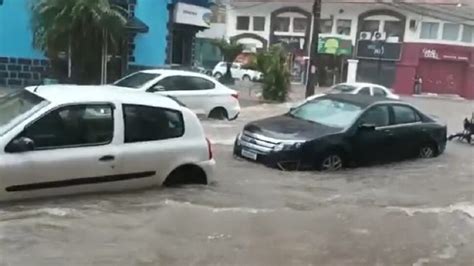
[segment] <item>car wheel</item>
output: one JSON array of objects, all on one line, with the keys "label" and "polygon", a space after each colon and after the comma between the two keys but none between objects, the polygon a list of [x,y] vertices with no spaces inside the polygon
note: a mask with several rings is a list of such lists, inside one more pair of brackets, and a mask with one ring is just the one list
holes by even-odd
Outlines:
[{"label": "car wheel", "polygon": [[437,153],[437,149],[436,149],[435,145],[434,145],[430,143],[426,143],[421,146],[419,150],[418,157],[423,159],[432,158],[436,157]]},{"label": "car wheel", "polygon": [[228,119],[228,115],[226,110],[225,109],[221,107],[217,107],[210,112],[209,117],[209,118],[219,120],[223,120]]},{"label": "car wheel", "polygon": [[339,153],[335,152],[331,152],[322,157],[323,158],[319,161],[317,169],[320,171],[324,171],[326,172],[333,171],[337,171],[342,169],[344,165],[344,161],[342,156]]},{"label": "car wheel", "polygon": [[207,184],[207,180],[206,175],[202,169],[197,166],[193,165],[186,165],[180,167],[176,169],[168,176],[163,184],[164,186],[169,187],[184,185],[194,184],[198,184],[203,185]]},{"label": "car wheel", "polygon": [[214,77],[217,79],[220,79],[223,75],[221,73],[217,73],[215,75],[214,73]]},{"label": "car wheel", "polygon": [[251,81],[251,80],[250,76],[246,75],[244,75],[242,79],[244,80],[242,81]]}]

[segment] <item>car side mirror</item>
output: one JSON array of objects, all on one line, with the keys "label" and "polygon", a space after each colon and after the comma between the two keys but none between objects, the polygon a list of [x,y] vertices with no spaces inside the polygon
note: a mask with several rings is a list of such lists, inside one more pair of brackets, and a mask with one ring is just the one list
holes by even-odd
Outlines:
[{"label": "car side mirror", "polygon": [[364,123],[360,125],[359,126],[359,130],[366,131],[374,131],[376,128],[375,124],[370,124]]},{"label": "car side mirror", "polygon": [[35,148],[35,144],[33,140],[29,138],[25,137],[21,137],[12,141],[6,148],[6,152],[13,153],[20,153],[24,152],[33,151]]},{"label": "car side mirror", "polygon": [[146,92],[150,92],[152,93],[157,92],[161,92],[165,91],[165,90],[164,86],[158,85],[156,86],[154,86],[146,90]]}]

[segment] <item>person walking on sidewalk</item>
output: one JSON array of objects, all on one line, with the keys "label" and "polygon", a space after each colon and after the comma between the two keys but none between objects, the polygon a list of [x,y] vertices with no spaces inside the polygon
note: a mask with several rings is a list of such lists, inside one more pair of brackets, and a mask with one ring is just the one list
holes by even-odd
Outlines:
[{"label": "person walking on sidewalk", "polygon": [[421,94],[422,90],[422,86],[423,82],[422,78],[417,74],[416,73],[414,80],[414,93],[417,94]]}]

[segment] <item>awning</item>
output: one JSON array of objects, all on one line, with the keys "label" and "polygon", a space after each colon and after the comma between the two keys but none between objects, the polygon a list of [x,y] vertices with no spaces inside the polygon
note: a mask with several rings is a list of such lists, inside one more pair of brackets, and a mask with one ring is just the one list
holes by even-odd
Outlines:
[{"label": "awning", "polygon": [[126,25],[127,30],[134,31],[132,32],[146,33],[150,30],[149,29],[148,25],[136,17],[131,17],[133,18],[128,18]]}]

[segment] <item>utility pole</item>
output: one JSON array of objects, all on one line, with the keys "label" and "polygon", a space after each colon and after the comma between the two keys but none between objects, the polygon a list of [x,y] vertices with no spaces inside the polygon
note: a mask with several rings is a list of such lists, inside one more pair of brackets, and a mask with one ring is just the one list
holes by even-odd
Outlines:
[{"label": "utility pole", "polygon": [[305,95],[308,97],[314,95],[315,91],[315,86],[317,82],[317,78],[319,70],[317,72],[317,64],[319,60],[318,55],[319,37],[320,29],[321,7],[321,0],[314,0],[313,8],[312,13],[312,24],[311,26],[312,32],[310,48],[309,67],[308,79],[306,85],[306,91]]}]

